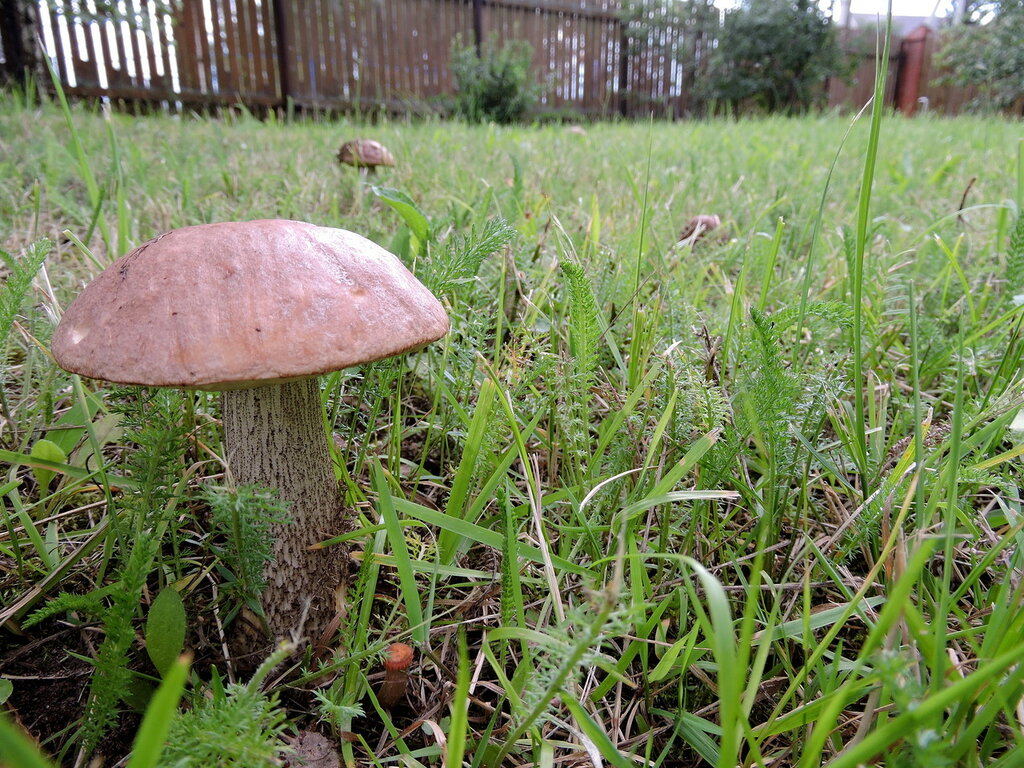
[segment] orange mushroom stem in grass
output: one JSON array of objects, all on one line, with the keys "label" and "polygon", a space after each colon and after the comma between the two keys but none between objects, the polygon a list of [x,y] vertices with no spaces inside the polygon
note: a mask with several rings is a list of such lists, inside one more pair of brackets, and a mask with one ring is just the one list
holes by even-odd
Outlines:
[{"label": "orange mushroom stem in grass", "polygon": [[319,375],[410,351],[445,336],[450,324],[441,303],[391,253],[355,233],[285,219],[201,225],[174,230],[143,244],[108,267],[70,304],[53,336],[52,351],[59,366],[87,377],[126,384],[220,391],[224,429],[224,456],[234,482],[273,488],[289,506],[290,522],[272,525],[273,559],[266,567],[263,608],[271,638],[303,637],[318,641],[339,613],[339,593],[347,558],[343,548],[313,546],[352,527],[352,520],[343,511],[323,423]]}]

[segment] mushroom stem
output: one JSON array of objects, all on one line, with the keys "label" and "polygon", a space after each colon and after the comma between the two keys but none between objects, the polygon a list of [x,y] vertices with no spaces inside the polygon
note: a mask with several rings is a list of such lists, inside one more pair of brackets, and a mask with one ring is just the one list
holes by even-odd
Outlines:
[{"label": "mushroom stem", "polygon": [[272,639],[287,639],[294,633],[317,642],[339,612],[337,594],[342,577],[345,552],[339,545],[311,551],[311,546],[343,531],[345,524],[323,424],[319,388],[316,377],[221,393],[226,457],[233,480],[239,484],[253,484],[277,490],[281,500],[288,502],[290,522],[272,525],[274,559],[265,569],[264,611]]}]

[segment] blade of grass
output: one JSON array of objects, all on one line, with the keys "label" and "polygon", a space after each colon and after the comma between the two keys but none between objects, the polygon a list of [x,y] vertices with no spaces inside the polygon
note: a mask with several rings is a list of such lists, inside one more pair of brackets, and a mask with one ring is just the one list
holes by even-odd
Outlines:
[{"label": "blade of grass", "polygon": [[373,463],[372,468],[374,490],[377,495],[377,512],[383,520],[399,580],[399,586],[413,640],[420,644],[426,643],[430,630],[429,620],[425,623],[422,611],[419,588],[411,562],[402,525],[395,511],[394,502],[384,476],[384,472],[378,463]]},{"label": "blade of grass", "polygon": [[[444,512],[453,518],[465,519],[465,505],[471,482],[476,472],[476,464],[483,446],[485,435],[489,422],[495,395],[497,390],[492,379],[487,378],[481,382],[473,415],[463,449],[463,453],[453,481],[450,495]],[[438,538],[438,548],[440,552],[440,562],[444,565],[450,565],[464,543],[464,539],[453,535],[451,531],[443,530]]]},{"label": "blade of grass", "polygon": [[851,279],[853,320],[853,354],[854,426],[858,449],[855,454],[861,479],[861,493],[864,501],[870,496],[871,490],[868,474],[867,455],[867,437],[865,431],[866,418],[863,335],[864,317],[864,264],[867,253],[867,243],[871,196],[878,151],[882,115],[885,109],[884,98],[888,70],[891,30],[891,1],[890,3],[881,55],[876,58],[876,70],[869,136],[858,200],[856,236]]},{"label": "blade of grass", "polygon": [[184,688],[190,664],[190,657],[182,656],[170,667],[146,709],[145,715],[137,733],[126,768],[153,768],[158,765],[165,746],[165,742],[178,707]]}]

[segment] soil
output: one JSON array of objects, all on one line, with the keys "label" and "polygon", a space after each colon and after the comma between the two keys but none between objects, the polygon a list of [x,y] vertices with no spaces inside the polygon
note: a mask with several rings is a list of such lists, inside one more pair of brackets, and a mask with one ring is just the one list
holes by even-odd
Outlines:
[{"label": "soil", "polygon": [[0,673],[13,682],[13,691],[5,706],[8,714],[50,754],[57,752],[68,734],[63,732],[76,723],[83,713],[92,665],[71,655],[69,649],[87,656],[91,655],[81,638],[81,631],[77,628],[68,628],[29,642],[6,633],[0,634]]}]

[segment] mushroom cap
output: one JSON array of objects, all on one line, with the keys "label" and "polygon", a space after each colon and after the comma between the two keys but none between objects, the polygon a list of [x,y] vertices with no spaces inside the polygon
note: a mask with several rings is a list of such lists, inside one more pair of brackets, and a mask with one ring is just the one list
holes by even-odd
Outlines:
[{"label": "mushroom cap", "polygon": [[395,166],[395,159],[389,150],[377,141],[369,139],[356,139],[342,144],[337,155],[339,162],[350,165],[366,167],[385,166]]},{"label": "mushroom cap", "polygon": [[287,220],[213,223],[173,230],[139,246],[103,270],[68,307],[52,338],[52,354],[62,368],[88,377],[129,384],[217,390],[243,388],[310,377],[413,350],[446,335],[450,324],[442,305],[393,254],[353,232]]},{"label": "mushroom cap", "polygon": [[682,230],[679,237],[680,240],[685,240],[696,235],[696,239],[700,239],[704,234],[721,226],[721,222],[720,217],[716,214],[699,214],[691,219]]},{"label": "mushroom cap", "polygon": [[385,669],[389,671],[397,671],[407,669],[411,664],[413,660],[414,654],[413,648],[407,644],[403,643],[392,643],[387,650],[387,657],[384,662]]}]

